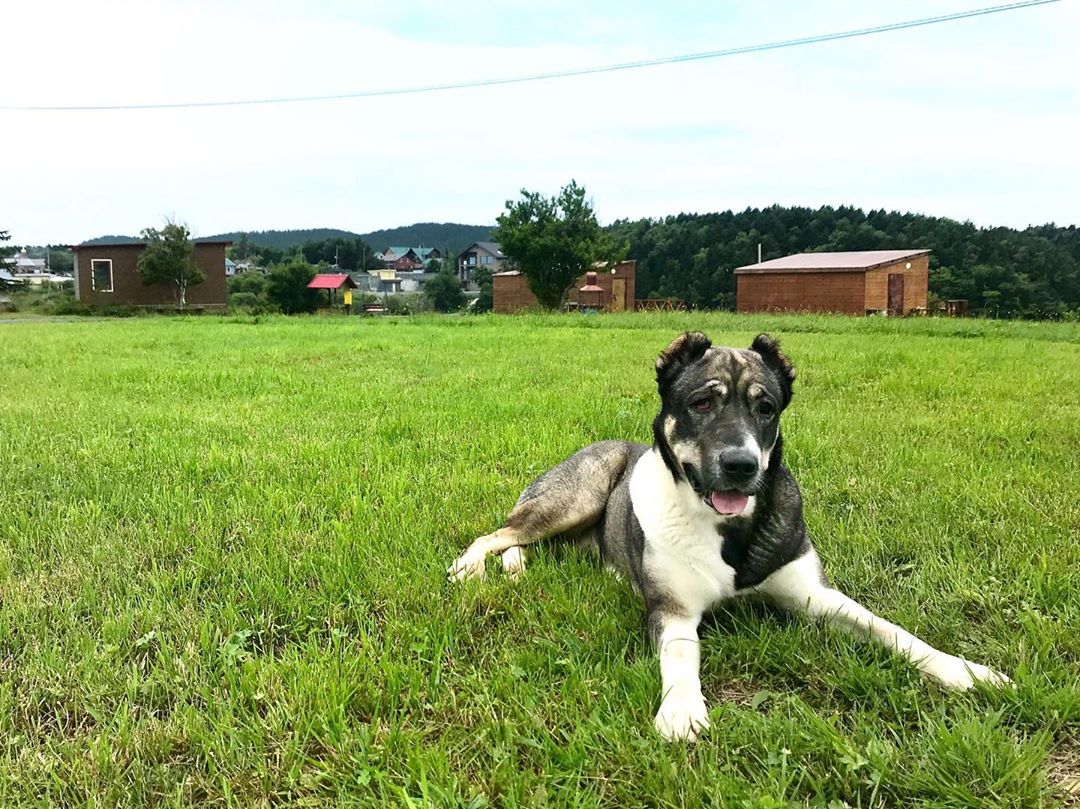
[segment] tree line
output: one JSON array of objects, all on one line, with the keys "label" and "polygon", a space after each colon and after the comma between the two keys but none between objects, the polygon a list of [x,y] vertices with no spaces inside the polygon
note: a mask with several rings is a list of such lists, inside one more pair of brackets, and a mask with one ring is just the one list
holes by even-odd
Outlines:
[{"label": "tree line", "polygon": [[262,247],[272,247],[284,251],[288,251],[305,242],[339,238],[344,239],[359,238],[380,250],[388,245],[437,246],[448,245],[453,252],[457,253],[473,242],[490,240],[492,226],[426,222],[362,233],[332,228],[236,231],[212,235],[203,237],[212,240],[228,240],[236,243],[245,236],[251,244]]},{"label": "tree line", "polygon": [[[584,188],[572,181],[551,199],[523,189],[521,199],[508,201],[494,234],[544,305],[557,308],[573,281],[594,263],[629,258],[637,260],[637,297],[679,298],[696,308],[735,309],[735,268],[757,261],[759,244],[764,261],[799,252],[910,249],[931,249],[929,283],[930,300],[966,299],[973,314],[992,317],[1040,319],[1080,315],[1080,232],[1075,225],[1065,227],[1049,224],[1025,228],[983,227],[946,218],[845,206],[751,208],[703,214],[680,214],[657,219],[621,220],[601,229]],[[309,241],[288,249],[255,245],[243,233],[229,251],[231,258],[281,270],[279,279],[291,274],[290,288],[297,288],[302,275],[335,265],[340,271],[357,272],[381,268],[372,246],[360,237],[333,237]],[[455,303],[460,293],[452,279],[453,251],[445,250],[443,271],[450,277],[437,283]],[[475,311],[490,309],[491,279],[480,269],[481,300]],[[279,302],[267,302],[286,312],[297,308],[284,292]],[[267,290],[234,289],[266,300]],[[313,304],[297,289],[301,311]],[[0,241],[0,256],[12,250]],[[174,284],[182,300],[182,285]]]},{"label": "tree line", "polygon": [[931,300],[966,299],[974,315],[1013,318],[1057,318],[1080,312],[1080,231],[1074,226],[1062,227],[1051,224],[1019,230],[1005,227],[980,228],[969,222],[916,214],[842,206],[818,208],[775,206],[704,214],[680,214],[659,219],[619,220],[607,229],[615,240],[627,244],[626,257],[637,260],[637,297],[674,297],[700,308],[735,309],[735,267],[755,263],[760,242],[763,261],[801,252],[894,249],[931,249],[929,287]]},{"label": "tree line", "polygon": [[255,244],[242,232],[226,253],[236,262],[250,261],[260,267],[268,268],[297,260],[314,265],[323,264],[336,267],[345,272],[357,272],[381,268],[384,264],[376,258],[376,252],[369,243],[358,237],[332,237],[305,241],[299,245],[283,248]]}]

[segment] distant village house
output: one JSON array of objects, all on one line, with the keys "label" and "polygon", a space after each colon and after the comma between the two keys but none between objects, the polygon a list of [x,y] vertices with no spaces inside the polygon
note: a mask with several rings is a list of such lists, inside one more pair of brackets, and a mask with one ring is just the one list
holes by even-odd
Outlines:
[{"label": "distant village house", "polygon": [[380,253],[376,254],[376,258],[383,262],[385,269],[405,271],[415,271],[424,269],[431,260],[442,261],[442,253],[437,248],[423,247],[389,246]]},{"label": "distant village house", "polygon": [[464,249],[457,257],[457,268],[459,280],[463,283],[467,284],[472,280],[475,269],[479,267],[490,269],[495,274],[509,269],[508,259],[497,242],[477,242]]},{"label": "distant village house", "polygon": [[47,269],[47,264],[45,258],[33,258],[28,255],[27,251],[24,247],[20,252],[13,256],[6,259],[7,267],[15,274],[27,274],[44,273]]},{"label": "distant village house", "polygon": [[27,251],[24,247],[19,253],[3,260],[3,264],[0,269],[4,273],[3,279],[6,283],[38,285],[49,283],[71,283],[71,276],[53,273],[46,258],[37,258],[29,256]]},{"label": "distant village house", "polygon": [[268,274],[268,268],[257,265],[254,261],[248,260],[244,260],[234,263],[234,275],[241,275],[246,273],[253,272],[265,275]]},{"label": "distant village house", "polygon": [[[383,262],[384,268],[367,272],[366,287],[369,292],[388,294],[419,291],[426,280],[435,274],[426,270],[432,261],[441,262],[444,254],[436,248],[424,247],[391,246],[376,255],[377,259]],[[360,278],[362,287],[364,282]]]}]

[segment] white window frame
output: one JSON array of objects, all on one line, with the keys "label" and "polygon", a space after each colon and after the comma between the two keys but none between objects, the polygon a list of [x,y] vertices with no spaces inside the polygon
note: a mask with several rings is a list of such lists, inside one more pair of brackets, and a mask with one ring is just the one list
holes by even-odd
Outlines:
[{"label": "white window frame", "polygon": [[[90,261],[91,290],[97,292],[107,292],[112,293],[114,290],[113,263],[111,259],[92,258]],[[98,263],[107,263],[109,266],[109,285],[107,289],[97,289],[96,282],[95,265]]]}]

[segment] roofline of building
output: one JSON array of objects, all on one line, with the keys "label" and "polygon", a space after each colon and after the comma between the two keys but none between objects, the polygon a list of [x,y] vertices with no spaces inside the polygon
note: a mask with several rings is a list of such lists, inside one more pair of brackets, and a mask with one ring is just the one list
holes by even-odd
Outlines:
[{"label": "roofline of building", "polygon": [[[337,273],[317,273],[309,283],[307,288],[316,289],[338,289],[345,285],[351,285],[351,288],[360,288],[359,286],[349,273],[343,272]],[[333,279],[338,281],[337,285],[332,287],[322,285],[312,286],[321,279]]]},{"label": "roofline of building", "polygon": [[[737,275],[748,274],[815,273],[862,273],[883,265],[872,266],[842,267],[805,267],[801,268],[791,267],[767,268],[739,267],[732,272]],[[895,262],[886,262],[886,264]]]},{"label": "roofline of building", "polygon": [[[69,249],[75,251],[99,248],[128,247],[145,247],[148,242],[142,241],[127,241],[123,242],[113,242],[93,244],[87,244],[69,245]],[[235,243],[231,240],[200,239],[191,240],[193,245],[217,245],[230,246]]]},{"label": "roofline of building", "polygon": [[[874,263],[856,266],[831,267],[827,266],[807,267],[778,266],[770,267],[761,266],[772,262],[766,262],[738,267],[734,270],[735,274],[772,273],[805,272],[863,272],[896,263],[917,256],[931,253],[932,249],[919,249],[910,251],[905,251],[903,255]],[[856,252],[872,252],[870,251],[852,251]],[[774,259],[773,261],[782,261],[782,259]]]},{"label": "roofline of building", "polygon": [[[486,247],[482,247],[482,244],[501,244],[498,242],[487,242],[483,243],[479,242],[474,242],[461,250],[456,256],[460,257],[474,248],[479,248],[490,254],[498,258],[498,254],[493,252]],[[506,254],[503,253],[503,259],[507,258]],[[498,252],[503,252],[500,247]]]}]

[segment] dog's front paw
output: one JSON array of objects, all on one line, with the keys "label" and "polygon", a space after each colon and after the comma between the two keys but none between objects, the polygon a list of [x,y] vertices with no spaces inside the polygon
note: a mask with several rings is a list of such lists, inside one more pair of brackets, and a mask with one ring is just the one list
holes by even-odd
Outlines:
[{"label": "dog's front paw", "polygon": [[944,687],[953,690],[969,690],[979,682],[998,687],[1010,684],[1011,680],[1005,675],[989,667],[947,654],[942,654],[932,660],[925,662],[921,668],[923,673]]},{"label": "dog's front paw", "polygon": [[698,735],[709,727],[708,713],[704,699],[699,689],[672,689],[664,699],[654,721],[657,731],[669,741],[685,740],[694,742]]},{"label": "dog's front paw", "polygon": [[483,579],[485,575],[485,563],[486,553],[469,548],[447,568],[447,576],[450,581],[459,582],[471,579]]},{"label": "dog's front paw", "polygon": [[508,575],[511,580],[517,580],[524,574],[526,567],[526,562],[525,549],[521,546],[513,546],[505,550],[501,555],[501,561],[504,572]]}]

